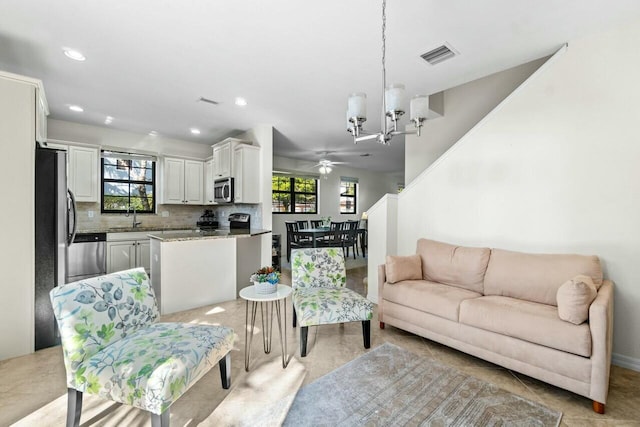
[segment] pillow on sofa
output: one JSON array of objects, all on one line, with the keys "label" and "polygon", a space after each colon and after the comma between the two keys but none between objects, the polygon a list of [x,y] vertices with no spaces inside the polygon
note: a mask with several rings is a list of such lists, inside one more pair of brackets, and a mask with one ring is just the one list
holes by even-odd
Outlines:
[{"label": "pillow on sofa", "polygon": [[557,292],[556,299],[557,297],[558,315],[562,320],[576,324],[580,324],[588,319],[589,309],[590,305],[596,297],[597,293],[596,287],[591,277],[583,275],[578,275],[561,285]]},{"label": "pillow on sofa", "polygon": [[415,254],[410,256],[386,256],[386,278],[388,283],[394,283],[405,280],[422,280],[422,270],[421,259],[419,255]]}]

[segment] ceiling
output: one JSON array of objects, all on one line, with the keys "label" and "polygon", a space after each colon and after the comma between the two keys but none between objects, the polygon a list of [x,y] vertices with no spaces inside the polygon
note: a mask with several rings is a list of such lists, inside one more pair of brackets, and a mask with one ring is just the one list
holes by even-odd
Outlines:
[{"label": "ceiling", "polygon": [[[328,0],[311,2],[295,0],[196,0],[182,1],[158,0],[110,1],[66,0],[62,2],[35,0],[4,0],[0,1],[0,69],[43,80],[52,118],[102,126],[106,116],[114,117],[109,127],[147,134],[152,130],[162,135],[209,145],[259,124],[270,124],[276,129],[274,151],[276,155],[307,160],[319,160],[327,150],[331,160],[350,162],[351,166],[382,172],[400,172],[404,166],[404,141],[396,136],[389,147],[374,143],[354,144],[346,129],[346,101],[350,92],[368,93],[368,131],[379,130],[381,87],[381,3],[368,0]],[[387,7],[387,82],[404,82],[408,94],[433,93],[551,54],[568,40],[640,17],[639,0],[475,0],[389,0]],[[432,67],[418,56],[447,41],[461,55]],[[87,57],[85,62],[72,61],[62,54],[65,47],[79,50]],[[235,97],[244,97],[249,105],[242,107],[234,105]],[[83,106],[84,113],[69,111],[70,104]],[[218,105],[198,102],[200,96],[217,101]],[[189,132],[194,126],[202,131],[197,137]]]}]

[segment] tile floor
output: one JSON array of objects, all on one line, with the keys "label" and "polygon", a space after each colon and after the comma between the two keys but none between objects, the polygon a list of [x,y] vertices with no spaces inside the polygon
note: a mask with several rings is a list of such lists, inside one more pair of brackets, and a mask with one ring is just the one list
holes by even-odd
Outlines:
[{"label": "tile floor", "polygon": [[[244,327],[245,301],[237,300],[167,316],[162,320],[223,324],[233,327],[239,336],[232,354],[232,386],[228,391],[221,388],[218,368],[214,368],[173,405],[171,419],[172,426],[260,425],[259,419],[253,418],[264,406],[282,399],[291,399],[296,390],[364,353],[360,323],[310,328],[308,355],[305,359],[299,357],[297,330],[291,328],[291,307],[289,302],[287,313],[287,334],[290,363],[286,369],[282,369],[280,349],[276,330],[271,354],[263,354],[259,335],[254,339],[250,373],[244,370]],[[640,373],[613,366],[606,415],[597,415],[591,409],[591,401],[582,397],[389,326],[384,330],[379,329],[377,323],[372,322],[372,348],[385,342],[391,342],[417,354],[434,358],[517,394],[563,412],[562,426],[640,426]],[[66,410],[66,393],[64,367],[60,348],[55,347],[29,355],[0,362],[0,426],[15,424],[29,426],[64,425]],[[81,426],[125,426],[150,425],[148,415],[136,409],[85,396],[81,421]],[[366,274],[366,267],[348,270],[348,286],[364,294],[362,279]],[[283,274],[283,283],[290,283],[289,275]]]}]

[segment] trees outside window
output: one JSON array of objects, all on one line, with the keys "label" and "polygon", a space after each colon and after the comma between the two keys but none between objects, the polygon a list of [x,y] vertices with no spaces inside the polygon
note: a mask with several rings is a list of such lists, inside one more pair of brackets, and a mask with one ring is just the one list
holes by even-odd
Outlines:
[{"label": "trees outside window", "polygon": [[357,211],[356,203],[357,201],[357,195],[358,183],[357,179],[352,178],[348,178],[342,177],[340,185],[340,213],[349,214],[355,214]]},{"label": "trees outside window", "polygon": [[287,175],[272,175],[272,213],[300,213],[317,214],[317,198],[318,182],[316,178],[310,177],[298,177]]},{"label": "trees outside window", "polygon": [[142,213],[155,213],[155,161],[145,156],[137,156],[126,153],[111,153],[107,155],[103,155],[101,162],[101,212],[106,213],[122,213],[127,212],[135,207],[136,211]]}]

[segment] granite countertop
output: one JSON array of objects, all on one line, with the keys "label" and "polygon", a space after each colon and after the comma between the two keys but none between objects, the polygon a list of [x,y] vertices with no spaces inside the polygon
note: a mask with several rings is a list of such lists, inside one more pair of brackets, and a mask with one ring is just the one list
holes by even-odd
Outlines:
[{"label": "granite countertop", "polygon": [[137,228],[129,227],[115,227],[96,229],[86,229],[78,230],[77,233],[113,233],[136,232],[160,232],[164,231],[185,230],[196,230],[196,227],[190,226],[183,226],[181,227],[135,227]]},{"label": "granite countertop", "polygon": [[270,233],[272,230],[256,229],[252,229],[248,230],[244,229],[236,229],[232,230],[228,229],[216,229],[218,230],[206,231],[201,231],[189,233],[175,233],[166,235],[162,234],[156,234],[150,233],[148,237],[164,242],[198,240],[226,238],[237,238],[250,237]]}]

